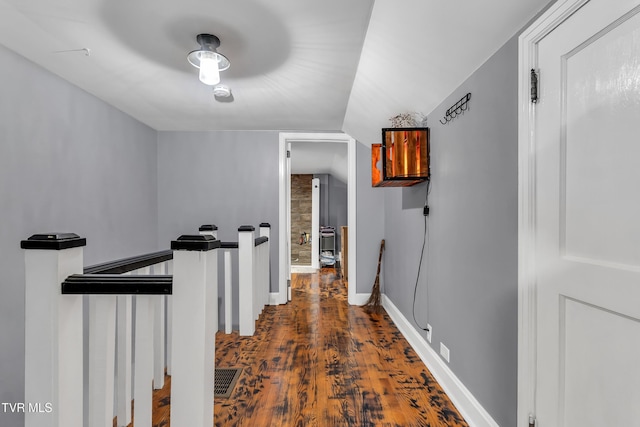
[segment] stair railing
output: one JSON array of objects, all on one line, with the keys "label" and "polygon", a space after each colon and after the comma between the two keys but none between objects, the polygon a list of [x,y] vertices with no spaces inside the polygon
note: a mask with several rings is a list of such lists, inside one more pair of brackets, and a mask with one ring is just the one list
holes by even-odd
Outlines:
[{"label": "stair railing", "polygon": [[[252,225],[238,228],[238,242],[220,242],[217,238],[217,226],[201,227],[200,234],[182,236],[171,243],[171,249],[83,267],[83,250],[87,240],[72,233],[55,233],[37,234],[20,243],[25,252],[25,401],[51,411],[25,411],[25,427],[83,427],[86,418],[90,426],[112,427],[114,413],[119,427],[131,424],[131,400],[135,401],[137,427],[151,426],[152,410],[152,390],[163,388],[165,372],[172,376],[172,425],[212,425],[206,414],[213,414],[215,333],[218,329],[218,249],[223,247],[225,288],[225,332],[230,334],[232,325],[232,251],[238,252],[239,320],[240,335],[254,335],[256,321],[269,301],[270,273],[269,224],[262,222],[258,238]],[[83,339],[83,296],[88,300],[88,319],[89,341],[86,346]],[[85,346],[88,350],[89,375],[88,390],[84,390],[83,366]],[[81,404],[84,394],[88,395],[87,415]],[[209,390],[200,395],[194,395],[193,390]]]},{"label": "stair railing", "polygon": [[[126,297],[135,296],[135,388],[133,392],[136,427],[151,427],[153,385],[159,353],[164,354],[164,349],[154,350],[157,334],[153,333],[155,326],[164,324],[163,318],[158,319],[156,307],[164,307],[164,298],[170,295],[172,302],[170,353],[172,357],[171,421],[173,425],[208,426],[213,425],[213,408],[215,337],[212,318],[217,317],[217,305],[208,290],[217,288],[217,250],[221,243],[210,236],[182,236],[171,243],[172,250],[108,263],[83,269],[83,249],[87,240],[71,233],[49,233],[32,236],[20,244],[25,251],[25,311],[27,317],[25,335],[25,402],[41,405],[45,411],[25,411],[25,427],[83,427],[84,421],[83,395],[87,393],[89,401],[86,417],[91,427],[112,426],[115,411],[114,388],[117,384],[118,407],[131,407],[131,399],[126,397],[126,390],[131,388],[131,381],[126,379],[127,363],[131,359],[125,355],[118,365],[118,381],[115,381],[116,339],[130,342],[131,324],[125,316],[132,311]],[[83,367],[83,299],[86,294],[89,301],[88,390],[84,390]],[[116,416],[119,425],[126,425],[131,422],[119,410]],[[122,330],[117,333],[117,312],[125,313]],[[166,263],[172,258],[174,268],[173,275],[154,273],[161,270],[166,274],[170,268]],[[126,352],[125,345],[118,342],[118,349]],[[125,302],[118,307],[118,300],[122,296]]]}]

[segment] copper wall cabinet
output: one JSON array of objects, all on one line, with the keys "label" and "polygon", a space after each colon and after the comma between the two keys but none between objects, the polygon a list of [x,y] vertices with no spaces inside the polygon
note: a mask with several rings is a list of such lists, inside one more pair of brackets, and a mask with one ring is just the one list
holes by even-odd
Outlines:
[{"label": "copper wall cabinet", "polygon": [[429,177],[429,128],[383,128],[382,133],[382,144],[372,144],[372,187],[402,187],[411,186],[426,181]]}]

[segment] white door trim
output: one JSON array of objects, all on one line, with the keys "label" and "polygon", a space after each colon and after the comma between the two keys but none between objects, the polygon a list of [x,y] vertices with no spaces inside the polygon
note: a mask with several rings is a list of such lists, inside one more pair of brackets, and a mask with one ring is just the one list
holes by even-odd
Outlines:
[{"label": "white door trim", "polygon": [[[536,388],[536,268],[534,253],[536,225],[535,211],[536,207],[536,178],[535,174],[536,154],[536,105],[531,102],[530,74],[532,69],[537,69],[538,64],[537,45],[547,35],[590,0],[559,0],[519,36],[519,95],[518,178],[519,182],[518,195],[519,216],[518,221],[518,388],[518,427],[529,427],[528,416],[536,412],[535,392]],[[544,90],[538,95],[544,103]],[[540,84],[540,88],[545,88],[543,79]]]},{"label": "white door trim", "polygon": [[320,232],[319,234],[320,226],[319,218],[320,212],[320,180],[317,178],[312,178],[312,209],[311,248],[311,267],[315,269],[320,268]]},{"label": "white door trim", "polygon": [[290,171],[287,165],[287,148],[289,143],[302,142],[340,142],[348,144],[348,220],[347,218],[349,249],[348,255],[349,275],[348,298],[349,304],[355,304],[356,294],[356,168],[356,140],[345,133],[288,133],[282,132],[279,136],[279,283],[278,292],[272,300],[277,304],[285,304],[288,299],[287,283],[290,278],[290,258],[288,254],[288,222],[287,207],[290,196],[287,191],[287,183],[290,178]]}]

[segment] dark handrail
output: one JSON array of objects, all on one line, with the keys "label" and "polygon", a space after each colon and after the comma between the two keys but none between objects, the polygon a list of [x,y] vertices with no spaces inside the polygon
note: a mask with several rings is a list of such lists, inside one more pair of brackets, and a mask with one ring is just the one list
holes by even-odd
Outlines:
[{"label": "dark handrail", "polygon": [[173,252],[170,250],[166,250],[157,252],[136,256],[89,266],[84,268],[84,274],[121,274],[156,264],[173,259]]},{"label": "dark handrail", "polygon": [[116,294],[125,295],[129,294],[146,295],[171,295],[173,277],[166,275],[145,275],[133,276],[114,274],[75,274],[68,277],[62,283],[61,294],[107,294],[112,295]]},{"label": "dark handrail", "polygon": [[[238,242],[221,242],[221,248],[226,249],[237,249],[238,247]],[[263,237],[258,237],[254,239],[254,246],[258,246],[262,244],[268,242],[269,238],[265,236],[261,236]]]}]

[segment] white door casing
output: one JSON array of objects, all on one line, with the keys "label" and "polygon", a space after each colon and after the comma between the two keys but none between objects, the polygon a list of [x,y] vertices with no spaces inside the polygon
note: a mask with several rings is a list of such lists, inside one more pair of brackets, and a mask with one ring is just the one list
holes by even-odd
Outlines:
[{"label": "white door casing", "polygon": [[[583,427],[640,425],[640,288],[640,143],[640,0],[567,0],[559,1],[520,37],[519,199],[519,371],[518,426],[528,426],[529,414],[534,414],[540,427],[578,426]],[[529,72],[534,67],[540,74],[540,101],[536,104],[530,103]]]},{"label": "white door casing", "polygon": [[319,235],[320,223],[319,219],[320,213],[320,180],[317,178],[312,178],[312,221],[311,244],[311,267],[318,270],[320,267],[320,252]]},{"label": "white door casing", "polygon": [[[284,177],[280,177],[285,180],[285,187],[286,191],[284,192],[286,215],[285,217],[286,221],[286,239],[284,243],[286,247],[286,255],[287,259],[286,264],[284,264],[280,261],[281,269],[282,265],[286,265],[286,284],[281,283],[281,290],[283,286],[286,290],[286,298],[281,295],[282,302],[291,301],[292,294],[291,291],[291,237],[291,158],[291,142],[285,141],[286,153],[280,153],[280,157],[285,156],[285,166]],[[279,198],[283,197],[282,190]],[[282,135],[279,140],[283,141]],[[281,200],[279,204],[283,204]],[[282,275],[282,270],[280,274]]]},{"label": "white door casing", "polygon": [[286,285],[290,279],[291,262],[290,249],[288,245],[289,240],[290,208],[290,162],[286,156],[291,143],[302,142],[341,142],[347,144],[348,159],[347,184],[348,199],[347,203],[348,217],[347,221],[349,248],[348,259],[349,269],[348,302],[356,305],[356,255],[357,251],[356,230],[356,140],[344,133],[283,133],[279,135],[279,219],[279,279],[278,292],[273,299],[274,304],[284,304],[290,299],[289,290]]}]

